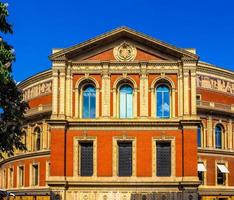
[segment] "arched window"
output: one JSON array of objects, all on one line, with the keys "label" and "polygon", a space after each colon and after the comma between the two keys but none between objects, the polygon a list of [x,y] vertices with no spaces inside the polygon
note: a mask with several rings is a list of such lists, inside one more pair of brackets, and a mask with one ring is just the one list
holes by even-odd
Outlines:
[{"label": "arched window", "polygon": [[83,104],[82,117],[85,118],[95,118],[96,116],[96,90],[94,86],[92,85],[88,85],[83,88]]},{"label": "arched window", "polygon": [[159,118],[169,118],[170,116],[170,90],[168,86],[163,84],[161,85],[159,85],[156,89],[156,107],[157,111],[156,116]]},{"label": "arched window", "polygon": [[120,92],[119,99],[119,104],[120,114],[120,118],[132,118],[133,116],[133,90],[131,86],[127,85],[124,85],[120,87],[119,94]]},{"label": "arched window", "polygon": [[201,125],[199,125],[197,131],[197,143],[198,147],[201,147],[202,145],[202,130]]},{"label": "arched window", "polygon": [[223,133],[222,128],[220,125],[216,125],[215,130],[215,148],[221,149],[222,147],[222,131]]},{"label": "arched window", "polygon": [[38,128],[35,128],[34,133],[34,150],[37,151],[41,150],[41,132],[40,128],[36,127]]}]

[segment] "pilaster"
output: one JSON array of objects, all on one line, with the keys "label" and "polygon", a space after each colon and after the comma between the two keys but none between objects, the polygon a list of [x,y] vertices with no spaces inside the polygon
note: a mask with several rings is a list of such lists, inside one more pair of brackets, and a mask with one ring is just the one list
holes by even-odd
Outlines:
[{"label": "pilaster", "polygon": [[109,65],[108,63],[103,63],[103,67],[102,80],[102,116],[105,117],[110,117],[110,76],[108,71]]},{"label": "pilaster", "polygon": [[58,70],[56,69],[54,69],[52,73],[53,80],[52,83],[53,81],[52,90],[52,118],[56,118],[58,113]]},{"label": "pilaster", "polygon": [[179,68],[178,79],[178,116],[182,116],[183,114],[183,79],[182,68]]},{"label": "pilaster", "polygon": [[60,88],[59,93],[59,118],[65,118],[65,95],[66,97],[65,92],[66,85],[65,80],[65,70],[60,70],[60,85],[59,90]]},{"label": "pilaster", "polygon": [[190,97],[189,93],[190,95],[189,86],[189,72],[187,69],[185,72],[184,70],[183,77],[183,86],[184,92],[183,96],[184,102],[184,115],[189,115],[189,102],[190,100],[189,95]]},{"label": "pilaster", "polygon": [[196,99],[196,70],[194,69],[195,70],[191,70],[191,113],[192,115],[196,115],[197,114]]},{"label": "pilaster", "polygon": [[213,136],[212,138],[213,134],[213,129],[212,116],[208,116],[207,125],[207,144],[208,148],[212,148],[213,146]]},{"label": "pilaster", "polygon": [[141,69],[140,86],[140,116],[143,117],[148,117],[148,77],[146,73],[146,63],[141,63]]},{"label": "pilaster", "polygon": [[71,63],[69,63],[67,69],[66,78],[65,83],[66,81],[66,92],[65,90],[66,98],[66,116],[67,118],[71,118],[72,116],[72,82],[71,67]]},{"label": "pilaster", "polygon": [[228,149],[232,149],[233,147],[233,142],[232,144],[233,138],[232,130],[233,132],[232,127],[232,119],[229,119],[227,127],[228,137]]},{"label": "pilaster", "polygon": [[42,147],[43,149],[47,149],[48,147],[48,142],[47,138],[48,138],[47,134],[48,134],[47,124],[44,120],[42,126],[42,132],[43,130],[42,135]]}]

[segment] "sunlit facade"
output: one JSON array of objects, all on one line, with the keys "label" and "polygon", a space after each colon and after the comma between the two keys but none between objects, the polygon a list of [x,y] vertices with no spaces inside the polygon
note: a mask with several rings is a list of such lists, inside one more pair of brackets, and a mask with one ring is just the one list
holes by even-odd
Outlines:
[{"label": "sunlit facade", "polygon": [[24,134],[22,141],[27,145],[27,151],[23,152],[16,151],[15,155],[0,161],[1,169],[0,173],[1,187],[15,194],[17,199],[30,200],[56,200],[154,200],[159,199],[172,200],[218,200],[234,200],[234,76],[234,72],[219,68],[213,65],[200,61],[194,49],[186,49],[178,48],[125,27],[122,27],[72,47],[63,49],[54,49],[50,57],[52,64],[51,69],[44,71],[29,78],[19,84],[19,88],[23,90],[25,100],[29,102],[30,108],[26,114],[27,122],[22,128]]}]

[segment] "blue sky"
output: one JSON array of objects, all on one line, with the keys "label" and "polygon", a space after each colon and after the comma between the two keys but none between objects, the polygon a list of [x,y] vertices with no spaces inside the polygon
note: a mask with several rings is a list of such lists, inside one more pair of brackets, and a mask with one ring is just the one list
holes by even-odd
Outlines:
[{"label": "blue sky", "polygon": [[188,48],[192,47],[196,48],[201,60],[214,64],[227,69],[234,70],[234,65],[233,61],[234,53],[234,1],[230,0],[224,0],[222,1],[214,0],[146,0],[142,1],[138,0],[131,1],[123,0],[115,1],[105,0],[93,1],[87,0],[83,1],[75,0],[26,0],[22,1],[18,0],[3,0],[9,3],[10,16],[9,20],[14,26],[14,34],[5,37],[14,47],[16,51],[16,61],[13,66],[14,77],[17,81],[21,81],[30,76],[46,69],[50,68],[51,64],[48,58],[52,48],[63,48],[71,46],[123,25],[132,28],[166,42],[182,48]]}]

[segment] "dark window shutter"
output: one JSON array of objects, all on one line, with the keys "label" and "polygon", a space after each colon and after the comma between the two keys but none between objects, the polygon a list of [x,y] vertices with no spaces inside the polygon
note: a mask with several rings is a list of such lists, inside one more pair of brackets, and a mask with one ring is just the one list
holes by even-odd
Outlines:
[{"label": "dark window shutter", "polygon": [[92,176],[93,174],[93,143],[89,142],[89,143],[84,142],[86,143],[80,143],[80,174],[82,176]]},{"label": "dark window shutter", "polygon": [[171,146],[170,142],[158,142],[156,143],[157,149],[157,170],[157,176],[171,176]]},{"label": "dark window shutter", "polygon": [[119,176],[131,176],[132,174],[132,143],[130,142],[120,142],[119,144],[118,142],[119,153],[119,157],[118,164],[119,162],[119,167],[118,172],[119,170]]}]

